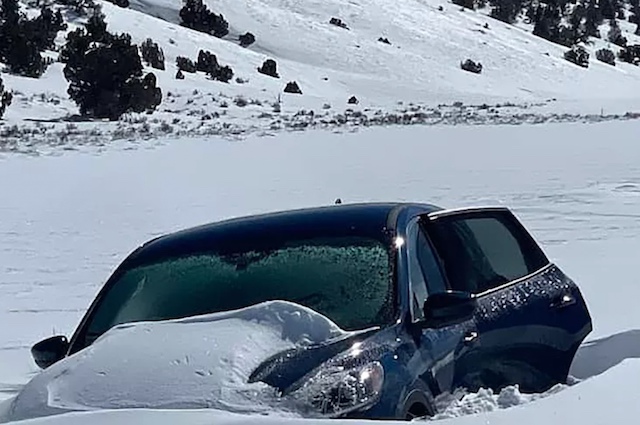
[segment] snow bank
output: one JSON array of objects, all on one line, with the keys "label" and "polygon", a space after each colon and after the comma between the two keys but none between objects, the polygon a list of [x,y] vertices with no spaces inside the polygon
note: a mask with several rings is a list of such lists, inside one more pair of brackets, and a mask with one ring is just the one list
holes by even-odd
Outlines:
[{"label": "snow bank", "polygon": [[527,404],[549,396],[555,394],[564,389],[566,385],[558,385],[553,387],[549,390],[543,393],[524,394],[520,392],[518,386],[510,386],[503,389],[499,392],[495,393],[490,389],[481,389],[476,393],[455,394],[455,395],[448,394],[443,397],[438,398],[436,402],[438,413],[429,419],[434,420],[452,418],[474,414],[485,413]]},{"label": "snow bank", "polygon": [[76,410],[136,408],[214,408],[228,411],[270,413],[279,411],[273,389],[262,383],[247,384],[248,377],[257,366],[272,355],[292,347],[322,342],[345,334],[333,322],[312,310],[290,302],[273,301],[235,311],[170,321],[127,324],[116,327],[103,335],[90,347],[47,369],[27,384],[14,403],[12,419],[23,419]]},{"label": "snow bank", "polygon": [[[640,375],[640,360],[627,360],[615,368],[595,378],[565,389],[551,397],[540,399],[534,402],[504,410],[484,409],[476,408],[474,413],[466,416],[434,421],[440,425],[476,425],[480,423],[494,425],[578,424],[583,425],[635,425],[640,414],[640,405],[637,401],[640,396],[640,389],[635,378]],[[89,423],[93,425],[137,425],[143,423],[158,425],[329,425],[366,425],[372,422],[353,420],[318,420],[235,414],[213,410],[195,410],[177,411],[155,410],[120,410],[73,413],[23,422],[27,425],[83,425]],[[511,405],[523,396],[508,392],[502,396],[502,405]],[[487,396],[478,396],[476,400],[488,400]],[[399,424],[407,422],[386,422],[390,424]]]}]

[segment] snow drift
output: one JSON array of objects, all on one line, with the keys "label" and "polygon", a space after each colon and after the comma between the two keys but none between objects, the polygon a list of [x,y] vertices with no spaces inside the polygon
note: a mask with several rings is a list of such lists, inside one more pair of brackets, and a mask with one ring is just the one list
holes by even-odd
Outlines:
[{"label": "snow drift", "polygon": [[229,411],[252,413],[284,413],[285,408],[280,409],[272,388],[260,382],[247,384],[249,375],[262,362],[276,353],[290,348],[323,342],[346,334],[327,318],[305,307],[285,301],[274,301],[260,304],[240,310],[170,321],[142,322],[117,326],[107,332],[86,349],[46,369],[25,386],[16,398],[10,411],[9,420],[18,420],[78,410],[137,408],[176,409],[212,408]]}]

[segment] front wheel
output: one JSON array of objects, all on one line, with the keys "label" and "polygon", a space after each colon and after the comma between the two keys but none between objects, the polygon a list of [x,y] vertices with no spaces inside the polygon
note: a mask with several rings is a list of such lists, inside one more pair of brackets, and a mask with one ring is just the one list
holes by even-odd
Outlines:
[{"label": "front wheel", "polygon": [[399,419],[410,421],[420,418],[431,417],[436,413],[435,410],[432,397],[428,394],[421,390],[413,390],[405,401],[399,415]]}]

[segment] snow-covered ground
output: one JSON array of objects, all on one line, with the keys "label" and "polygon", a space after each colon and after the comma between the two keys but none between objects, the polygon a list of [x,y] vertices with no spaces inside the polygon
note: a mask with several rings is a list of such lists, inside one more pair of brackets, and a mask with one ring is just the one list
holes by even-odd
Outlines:
[{"label": "snow-covered ground", "polygon": [[[252,137],[236,142],[218,138],[166,140],[151,149],[66,152],[59,156],[32,157],[9,155],[0,158],[0,365],[0,397],[8,398],[37,371],[27,351],[32,343],[56,333],[70,334],[105,278],[130,250],[155,235],[218,219],[280,209],[332,203],[337,196],[348,202],[379,200],[416,200],[451,206],[500,203],[512,207],[548,253],[581,287],[594,319],[594,331],[579,352],[572,369],[572,385],[558,387],[543,395],[522,395],[514,387],[495,395],[483,390],[457,401],[447,400],[439,417],[456,425],[481,421],[494,424],[524,423],[632,424],[640,414],[638,379],[640,371],[640,315],[636,305],[640,295],[635,271],[640,244],[640,148],[636,142],[640,122],[630,121],[587,125],[578,123],[537,126],[427,127],[373,128],[354,133],[312,131],[269,138]],[[164,412],[155,410],[74,414],[34,422],[79,423],[281,423],[295,419],[243,416],[215,411]]]},{"label": "snow-covered ground", "polygon": [[[133,0],[126,10],[100,0],[110,31],[130,33],[137,44],[150,37],[165,51],[166,71],[153,70],[164,93],[163,102],[153,114],[130,114],[117,123],[67,121],[79,108],[69,99],[61,63],[53,63],[42,78],[36,80],[3,74],[7,88],[14,91],[14,101],[0,124],[0,151],[38,152],[63,147],[71,150],[81,145],[103,145],[119,141],[191,136],[217,136],[234,137],[311,128],[348,128],[413,123],[446,124],[472,123],[476,124],[613,120],[630,113],[639,113],[640,67],[618,61],[616,68],[595,60],[595,50],[604,47],[619,49],[600,39],[590,46],[591,66],[586,70],[564,60],[565,48],[532,35],[530,25],[509,25],[488,17],[488,8],[477,11],[464,10],[445,0],[407,0],[400,3],[381,0],[246,0],[204,1],[214,12],[223,14],[230,24],[230,34],[222,40],[179,26],[180,0]],[[200,48],[216,53],[219,63],[232,66],[235,76],[229,84],[211,81],[203,73],[186,75],[185,80],[176,80],[176,55],[196,59]],[[257,73],[257,68],[268,58],[276,59],[281,79],[276,79]],[[484,64],[481,76],[461,70],[459,64],[469,58]],[[248,31],[254,33],[257,41],[247,48],[239,47],[237,35]],[[631,44],[640,42],[633,25],[622,21],[623,34]],[[288,81],[298,81],[304,95],[282,93]],[[349,26],[349,30],[328,24],[332,17],[340,18]],[[360,104],[348,105],[346,100],[355,95]],[[83,23],[81,19],[70,22],[70,31]],[[391,46],[378,41],[379,37],[389,38]],[[605,36],[609,24],[601,26]],[[57,44],[65,42],[62,33]]]}]

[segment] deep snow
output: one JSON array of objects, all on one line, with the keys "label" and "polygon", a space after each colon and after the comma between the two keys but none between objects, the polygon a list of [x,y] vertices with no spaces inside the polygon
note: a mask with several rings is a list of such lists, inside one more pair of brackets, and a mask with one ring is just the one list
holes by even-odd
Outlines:
[{"label": "deep snow", "polygon": [[278,400],[273,389],[264,383],[248,383],[250,374],[263,362],[277,353],[296,347],[302,347],[349,335],[327,318],[303,306],[283,301],[272,301],[234,311],[160,322],[142,322],[116,326],[96,340],[90,347],[48,368],[25,387],[14,404],[9,418],[0,420],[19,420],[67,412],[141,407],[175,409],[217,409],[236,412],[286,415],[293,407]]},{"label": "deep snow", "polygon": [[[179,0],[133,0],[129,11],[101,1],[111,31],[132,33],[135,42],[151,37],[166,51],[167,71],[155,71],[165,95],[159,110],[150,116],[133,114],[118,122],[54,122],[76,113],[78,108],[68,99],[61,64],[53,64],[40,80],[4,75],[5,85],[16,93],[0,129],[0,406],[38,372],[27,352],[32,343],[56,333],[71,333],[102,283],[123,257],[140,243],[159,234],[218,219],[279,209],[332,203],[337,196],[348,202],[379,200],[427,201],[449,206],[499,203],[511,206],[551,256],[581,287],[594,317],[594,330],[576,356],[571,381],[544,394],[528,395],[510,387],[496,395],[487,390],[441,401],[439,419],[454,425],[477,422],[532,425],[541,423],[634,424],[640,415],[636,378],[640,371],[640,315],[636,306],[640,290],[635,280],[640,226],[640,148],[635,141],[640,133],[640,122],[633,121],[586,125],[578,123],[637,118],[639,104],[640,68],[621,63],[614,68],[593,60],[586,70],[562,60],[563,48],[531,35],[529,26],[508,26],[487,17],[485,11],[463,11],[444,0],[413,0],[391,3],[380,0],[245,0],[216,0],[207,3],[231,22],[231,35],[222,41],[176,25]],[[168,411],[156,410],[73,413],[32,423],[231,424],[284,423],[294,419],[241,416],[215,410]],[[202,75],[187,75],[184,81],[174,80],[176,55],[196,56],[199,49],[211,50],[241,78],[229,84],[209,81]],[[272,79],[255,72],[265,58],[276,58],[282,78]],[[448,124],[546,123],[555,121],[576,123],[539,126],[444,127]],[[468,57],[484,63],[483,75],[464,73],[458,64]],[[237,46],[236,35],[251,30],[258,41],[248,49]],[[289,80],[299,81],[305,95],[282,95],[282,87]],[[368,126],[427,123],[434,127],[362,129]],[[331,16],[341,17],[349,26],[349,31],[327,24]],[[632,25],[623,22],[624,35],[637,44]],[[285,131],[327,127],[335,133],[317,131],[281,134]],[[356,95],[361,103],[345,114],[349,96]],[[13,152],[56,155],[52,157],[16,157]],[[589,50],[611,46],[599,39]],[[375,41],[381,36],[390,38],[391,47]],[[63,404],[69,408],[78,398],[66,397]],[[233,137],[249,137],[242,142],[230,142]]]},{"label": "deep snow", "polygon": [[[117,122],[67,122],[79,109],[68,97],[62,63],[55,63],[38,80],[3,74],[6,86],[14,92],[14,100],[0,125],[0,152],[40,153],[47,150],[76,149],[80,145],[102,146],[119,141],[135,141],[171,137],[200,136],[241,137],[310,128],[334,128],[412,123],[443,124],[612,120],[639,111],[640,67],[618,62],[616,68],[595,60],[595,50],[612,45],[600,39],[587,48],[593,53],[590,68],[583,69],[562,59],[566,48],[532,35],[530,25],[510,26],[487,16],[487,10],[465,11],[445,0],[407,0],[400,3],[381,0],[306,0],[219,0],[206,2],[212,10],[225,15],[231,26],[231,34],[222,40],[178,26],[181,0],[133,0],[128,10],[100,0],[111,32],[129,32],[137,44],[150,37],[165,51],[166,71],[146,69],[155,73],[165,98],[154,114],[129,114]],[[229,84],[208,80],[204,74],[186,74],[185,80],[176,80],[175,58],[179,55],[196,59],[200,48],[215,53],[220,63],[231,66],[236,74]],[[276,79],[257,73],[257,69],[268,57],[277,60],[281,78]],[[482,63],[484,71],[480,76],[460,70],[460,63],[469,58]],[[247,48],[239,47],[237,36],[247,30],[255,34],[257,42]],[[630,44],[640,42],[633,25],[622,21],[621,27]],[[300,96],[282,93],[286,82],[297,80],[304,94]],[[342,18],[349,26],[349,31],[329,24],[330,17]],[[347,100],[355,94],[360,104],[348,105]],[[69,31],[82,24],[82,19],[71,22]],[[377,42],[379,37],[388,37],[393,45]],[[344,115],[347,109],[353,109],[359,116]],[[600,30],[606,35],[608,24]],[[57,42],[65,42],[62,33]]]},{"label": "deep snow", "polygon": [[[222,218],[286,208],[328,204],[338,197],[347,202],[371,200],[410,200],[432,202],[448,207],[495,203],[511,206],[549,254],[581,287],[594,318],[594,330],[578,354],[571,373],[578,381],[540,398],[519,394],[514,388],[501,395],[478,393],[443,411],[445,416],[500,410],[483,414],[481,420],[501,424],[576,421],[582,424],[634,423],[638,413],[636,376],[640,370],[640,316],[636,305],[640,289],[635,280],[640,226],[640,148],[636,142],[640,123],[562,124],[544,126],[371,128],[355,134],[334,134],[318,131],[233,142],[220,139],[197,140],[166,140],[164,145],[151,150],[91,152],[69,152],[59,157],[3,157],[0,162],[0,314],[0,388],[6,398],[36,372],[27,348],[40,339],[58,332],[70,334],[103,281],[123,257],[137,245],[158,234]],[[224,423],[257,423],[270,419],[205,412],[149,412],[90,413],[91,422]],[[68,423],[87,421],[86,415],[73,415],[48,421]],[[456,425],[478,417],[452,419]]]}]

